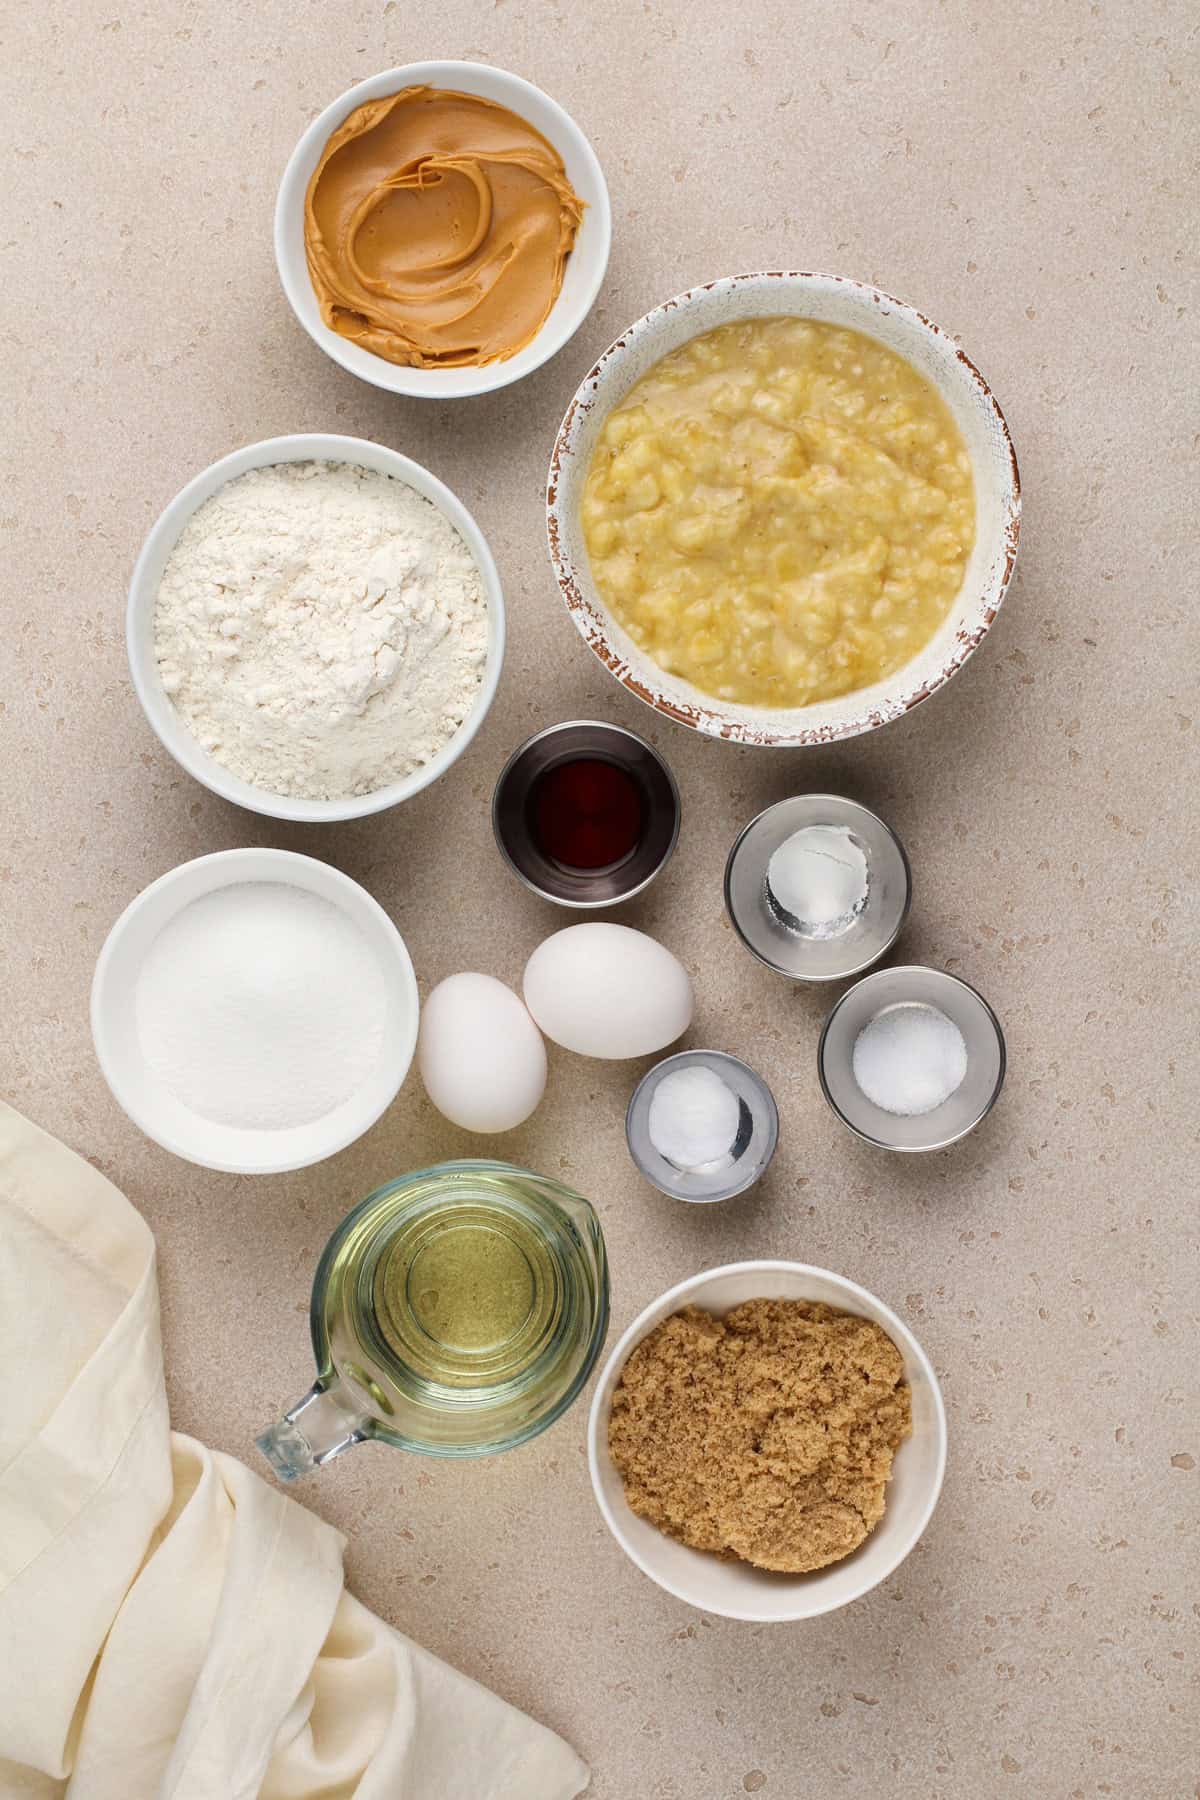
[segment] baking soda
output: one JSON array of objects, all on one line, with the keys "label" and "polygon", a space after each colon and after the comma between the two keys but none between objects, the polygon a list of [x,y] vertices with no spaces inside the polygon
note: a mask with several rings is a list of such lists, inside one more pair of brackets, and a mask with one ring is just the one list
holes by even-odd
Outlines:
[{"label": "baking soda", "polygon": [[866,906],[869,892],[869,874],[865,853],[847,828],[816,825],[800,829],[778,846],[769,859],[766,877],[768,903],[786,927],[810,938],[826,939],[838,936],[850,928]]}]

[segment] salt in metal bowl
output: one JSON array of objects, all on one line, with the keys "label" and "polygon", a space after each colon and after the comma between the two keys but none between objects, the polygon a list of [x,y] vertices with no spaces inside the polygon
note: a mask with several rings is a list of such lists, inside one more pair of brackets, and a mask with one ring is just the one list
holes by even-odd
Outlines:
[{"label": "salt in metal bowl", "polygon": [[[640,1173],[658,1190],[672,1198],[703,1204],[729,1199],[751,1187],[764,1174],[773,1157],[778,1142],[778,1111],[773,1095],[764,1080],[744,1062],[726,1052],[698,1049],[680,1052],[659,1062],[643,1077],[634,1092],[626,1115],[626,1134],[631,1156]],[[657,1088],[666,1075],[689,1066],[705,1067],[717,1075],[738,1097],[740,1114],[737,1136],[727,1156],[694,1172],[682,1170],[658,1151],[650,1138],[648,1124],[650,1106]]]},{"label": "salt in metal bowl", "polygon": [[[969,1134],[993,1108],[1004,1082],[1007,1052],[1000,1022],[986,1000],[968,983],[943,971],[917,964],[876,971],[846,991],[826,1021],[818,1049],[818,1073],[826,1101],[843,1123],[863,1141],[885,1150],[920,1153],[944,1148]],[[913,1003],[933,1007],[953,1021],[962,1033],[967,1049],[967,1071],[959,1088],[937,1107],[916,1116],[895,1115],[874,1104],[860,1089],[853,1074],[853,1050],[861,1031],[886,1008]]]},{"label": "salt in metal bowl", "polygon": [[[881,959],[894,944],[910,909],[912,886],[911,869],[899,838],[876,814],[849,799],[829,794],[803,794],[786,799],[764,810],[742,830],[727,859],[724,888],[726,907],[735,930],[751,953],[773,971],[796,981],[827,982],[857,976]],[[866,904],[850,926],[834,936],[809,937],[786,925],[769,899],[766,870],[774,851],[797,831],[815,825],[846,828],[866,858],[869,884]]]}]

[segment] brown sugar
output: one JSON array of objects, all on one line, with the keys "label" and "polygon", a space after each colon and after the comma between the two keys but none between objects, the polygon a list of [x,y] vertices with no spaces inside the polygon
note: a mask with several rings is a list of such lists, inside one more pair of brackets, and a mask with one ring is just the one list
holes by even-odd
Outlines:
[{"label": "brown sugar", "polygon": [[748,1300],[719,1319],[692,1306],[663,1321],[630,1355],[613,1397],[608,1442],[631,1508],[666,1533],[697,1549],[737,1557],[765,1569],[794,1573],[816,1570],[848,1555],[864,1541],[882,1516],[895,1451],[911,1430],[910,1395],[899,1350],[878,1324],[815,1302]]}]

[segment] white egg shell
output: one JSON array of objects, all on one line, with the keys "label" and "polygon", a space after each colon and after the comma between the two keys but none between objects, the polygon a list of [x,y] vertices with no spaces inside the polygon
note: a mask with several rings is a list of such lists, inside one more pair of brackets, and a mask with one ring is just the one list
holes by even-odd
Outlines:
[{"label": "white egg shell", "polygon": [[648,1055],[671,1044],[690,1024],[694,1003],[692,985],[687,972],[671,952],[647,935],[622,925],[591,921],[564,929],[551,936],[533,953],[525,969],[523,988],[526,1005],[545,1035],[568,1050],[596,1058],[621,1059]]},{"label": "white egg shell", "polygon": [[547,1072],[545,1045],[535,1023],[517,995],[497,979],[485,974],[465,972],[446,978],[433,989],[422,1010],[417,1054],[420,1071],[429,1098],[444,1116],[461,1127],[482,1134],[513,1129],[531,1115],[543,1097]]}]

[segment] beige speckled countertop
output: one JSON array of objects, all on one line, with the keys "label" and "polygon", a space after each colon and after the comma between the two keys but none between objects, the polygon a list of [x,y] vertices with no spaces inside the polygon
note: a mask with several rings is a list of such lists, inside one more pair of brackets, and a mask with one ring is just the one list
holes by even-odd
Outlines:
[{"label": "beige speckled countertop", "polygon": [[[804,1626],[757,1628],[694,1615],[642,1578],[605,1534],[586,1482],[583,1406],[525,1450],[475,1467],[418,1462],[372,1445],[333,1466],[302,1495],[349,1535],[349,1576],[360,1596],[426,1644],[564,1732],[594,1765],[594,1800],[1143,1796],[1163,1800],[1200,1792],[1195,1653],[1200,1440],[1196,1391],[1195,776],[1197,532],[1196,39],[1185,0],[817,4],[551,0],[85,1],[77,8],[9,8],[2,33],[3,141],[4,632],[0,644],[0,977],[5,1095],[93,1158],[141,1207],[159,1238],[170,1394],[177,1425],[244,1457],[255,1431],[307,1385],[307,1285],[324,1238],[347,1205],[389,1174],[473,1147],[432,1112],[415,1077],[378,1128],[336,1161],[294,1177],[240,1181],[184,1165],[143,1139],[112,1102],[93,1061],[86,1008],[92,964],[111,921],[136,890],[176,862],[227,845],[270,842],[325,855],[367,885],[398,919],[425,986],[465,965],[515,979],[539,936],[563,921],[507,878],[492,849],[486,804],[503,757],[526,732],[568,714],[602,714],[647,732],[674,763],[686,808],[680,849],[664,880],[621,916],[662,936],[699,976],[695,1040],[721,1044],[762,1068],[782,1103],[782,1150],[762,1188],[722,1210],[685,1211],[641,1185],[626,1160],[620,1119],[636,1069],[554,1056],[547,1103],[503,1150],[574,1184],[599,1204],[614,1264],[614,1327],[684,1274],[743,1253],[808,1259],[854,1276],[900,1308],[943,1378],[952,1442],[946,1489],[925,1541],[891,1581],[851,1609]],[[622,326],[674,290],[740,268],[791,264],[872,278],[956,331],[1001,398],[1019,449],[1026,499],[1021,566],[996,631],[949,690],[885,733],[821,754],[734,752],[657,723],[588,656],[559,602],[543,546],[543,476],[553,432],[579,377]],[[374,436],[431,465],[472,507],[496,550],[512,614],[502,693],[477,744],[446,780],[397,813],[327,832],[279,828],[220,803],[171,764],[145,725],[126,677],[122,590],[143,532],[186,477],[240,442],[304,428]],[[296,136],[321,105],[368,72],[432,54],[494,60],[533,78],[577,114],[606,166],[615,212],[613,263],[595,314],[555,362],[494,398],[439,407],[391,399],[336,369],[300,332],[278,291],[269,236],[275,182]],[[1011,1073],[1000,1107],[973,1140],[930,1160],[892,1161],[855,1143],[823,1108],[813,1062],[824,999],[777,982],[742,953],[721,915],[720,872],[733,833],[760,806],[803,784],[848,791],[895,821],[915,862],[916,908],[901,948],[976,981],[1007,1025]]]}]

